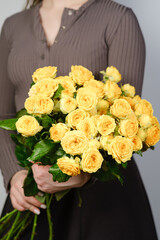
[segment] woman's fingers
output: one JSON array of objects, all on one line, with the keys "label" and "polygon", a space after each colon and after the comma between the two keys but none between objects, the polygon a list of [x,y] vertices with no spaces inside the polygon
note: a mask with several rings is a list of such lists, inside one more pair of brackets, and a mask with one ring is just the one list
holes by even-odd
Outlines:
[{"label": "woman's fingers", "polygon": [[11,201],[13,208],[17,209],[19,211],[25,211],[26,209],[18,203],[15,197],[13,195],[11,198]]},{"label": "woman's fingers", "polygon": [[25,201],[29,204],[30,204],[39,208],[46,209],[46,205],[41,203],[42,202],[40,202],[34,197],[25,197]]},{"label": "woman's fingers", "polygon": [[11,181],[11,185],[10,196],[13,207],[21,211],[29,210],[36,214],[40,214],[40,212],[39,208],[41,208],[45,209],[46,207],[45,205],[40,202],[34,197],[27,197],[24,195],[23,184],[25,178],[27,174],[23,170],[22,172],[18,172],[18,173],[14,175]]}]

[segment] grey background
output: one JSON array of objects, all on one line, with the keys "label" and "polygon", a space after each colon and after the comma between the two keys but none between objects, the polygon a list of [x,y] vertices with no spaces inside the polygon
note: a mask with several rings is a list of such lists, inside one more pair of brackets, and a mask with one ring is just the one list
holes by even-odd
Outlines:
[{"label": "grey background", "polygon": [[[159,12],[160,6],[160,0],[147,1],[145,0],[118,0],[116,1],[132,8],[135,13],[137,17],[143,33],[145,39],[146,45],[146,62],[144,82],[142,96],[152,103],[154,110],[154,115],[160,120],[160,76],[159,72],[160,54],[160,16]],[[148,151],[144,153],[143,158],[136,155],[136,160],[148,195],[152,210],[159,238],[160,240],[160,189],[159,185],[160,179],[160,143],[157,143],[155,151]],[[25,0],[16,0],[12,1],[8,0],[0,0],[0,29],[5,19],[12,14],[19,11],[23,9],[25,5]],[[3,181],[0,173],[0,212],[2,208],[6,197],[6,194],[3,185]]]}]

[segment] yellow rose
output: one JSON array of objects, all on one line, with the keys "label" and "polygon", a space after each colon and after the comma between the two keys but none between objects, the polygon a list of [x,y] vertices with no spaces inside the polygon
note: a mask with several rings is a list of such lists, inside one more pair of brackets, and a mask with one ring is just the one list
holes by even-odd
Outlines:
[{"label": "yellow rose", "polygon": [[[59,158],[57,161],[57,164],[62,172],[70,176],[76,176],[80,174],[80,165],[78,161],[75,160],[77,159],[74,159],[66,157],[61,157],[63,158]],[[78,159],[77,156],[76,158]]]},{"label": "yellow rose", "polygon": [[63,91],[62,89],[61,96],[62,97],[68,96],[73,97],[73,93],[76,92],[75,85],[74,81],[70,78],[72,77],[66,76],[62,76],[55,78],[55,81],[60,84],[61,84],[64,89]]},{"label": "yellow rose", "polygon": [[97,108],[95,107],[93,108],[89,111],[87,111],[89,114],[89,116],[97,115]]},{"label": "yellow rose", "polygon": [[152,117],[150,115],[146,114],[142,114],[139,118],[138,121],[139,119],[139,123],[142,128],[147,128],[151,126],[152,124]]},{"label": "yellow rose", "polygon": [[61,97],[60,104],[60,110],[65,114],[69,113],[76,109],[77,107],[77,103],[76,99],[73,98],[68,96],[67,98],[67,96],[62,98]]},{"label": "yellow rose", "polygon": [[52,78],[47,78],[49,79],[44,79],[39,82],[37,82],[37,83],[33,85],[29,91],[28,95],[30,96],[34,95],[39,94],[43,95],[47,97],[52,97],[57,89],[58,89],[58,83],[53,80]]},{"label": "yellow rose", "polygon": [[110,145],[111,143],[114,138],[112,133],[111,135],[103,136],[101,136],[100,140],[101,146],[104,150],[109,152],[110,150],[109,151]]},{"label": "yellow rose", "polygon": [[26,99],[25,103],[25,107],[28,113],[31,114],[37,115],[44,114],[50,114],[52,112],[54,105],[53,101],[50,98],[39,94],[40,95],[34,95]]},{"label": "yellow rose", "polygon": [[81,85],[83,85],[86,81],[90,81],[90,80],[94,79],[94,77],[91,71],[90,71],[86,68],[80,65],[76,65],[71,67],[71,71],[70,76],[76,84]]},{"label": "yellow rose", "polygon": [[114,131],[116,127],[115,119],[107,115],[102,115],[99,120],[97,124],[97,128],[99,133],[103,136],[106,136],[113,132],[114,132]]},{"label": "yellow rose", "polygon": [[106,71],[106,75],[109,79],[111,81],[117,83],[120,81],[121,81],[122,78],[121,75],[117,69],[113,66],[109,67],[107,67]]},{"label": "yellow rose", "polygon": [[44,79],[45,78],[54,78],[56,76],[57,68],[57,67],[52,66],[48,66],[46,67],[40,68],[35,71],[32,76],[32,78],[35,83],[40,81]]},{"label": "yellow rose", "polygon": [[127,115],[126,119],[130,119],[132,121],[136,121],[137,122],[138,121],[137,117],[134,112],[131,112],[131,114]]},{"label": "yellow rose", "polygon": [[81,165],[81,169],[85,172],[91,173],[96,172],[99,168],[100,170],[103,160],[103,158],[101,154],[98,150],[93,148],[90,148],[88,149],[83,153],[82,158]]},{"label": "yellow rose", "polygon": [[123,92],[124,92],[126,97],[130,97],[133,98],[135,95],[135,87],[130,85],[131,84],[124,84],[121,88]]},{"label": "yellow rose", "polygon": [[119,98],[124,99],[130,104],[130,105],[133,110],[134,110],[135,102],[133,99],[134,98],[128,97],[123,96]]},{"label": "yellow rose", "polygon": [[94,108],[96,107],[97,103],[97,98],[95,93],[88,88],[82,88],[84,87],[77,89],[77,95],[76,97],[78,105],[79,108],[84,110],[89,111]]},{"label": "yellow rose", "polygon": [[79,130],[85,133],[86,137],[90,139],[93,137],[95,137],[97,133],[97,129],[94,123],[91,118],[88,117],[84,119],[79,122],[77,126],[77,130]]},{"label": "yellow rose", "polygon": [[25,115],[21,117],[20,117],[16,123],[16,128],[18,132],[22,134],[22,135],[26,137],[33,136],[38,132],[39,132],[44,128],[42,127],[41,127],[36,119],[32,116]]},{"label": "yellow rose", "polygon": [[109,107],[109,105],[108,101],[107,101],[103,99],[102,99],[98,101],[97,106],[97,113],[100,115],[106,115]]},{"label": "yellow rose", "polygon": [[65,152],[69,154],[74,155],[82,154],[84,151],[88,146],[88,140],[84,133],[80,131],[76,130],[74,130],[66,133],[64,137],[62,138],[61,143],[62,147]]},{"label": "yellow rose", "polygon": [[132,110],[130,105],[126,100],[122,99],[116,99],[110,109],[111,114],[112,114],[117,117],[120,118],[126,117],[128,115],[132,113]]},{"label": "yellow rose", "polygon": [[147,136],[145,140],[146,145],[149,146],[154,146],[160,139],[160,128],[156,126],[153,126],[147,129]]},{"label": "yellow rose", "polygon": [[141,98],[139,95],[137,95],[133,97],[133,99],[136,103],[140,102]]},{"label": "yellow rose", "polygon": [[96,139],[91,139],[89,142],[89,146],[88,147],[90,148],[99,149],[101,146],[100,142]]},{"label": "yellow rose", "polygon": [[139,116],[143,114],[147,114],[151,116],[153,115],[153,109],[151,103],[144,99],[143,99],[141,100],[140,100],[138,104],[135,105],[135,114]]},{"label": "yellow rose", "polygon": [[64,137],[65,133],[69,131],[69,128],[63,123],[60,123],[56,124],[52,124],[52,126],[49,131],[50,135],[50,138],[54,141],[56,142],[59,141]]},{"label": "yellow rose", "polygon": [[160,125],[158,120],[154,115],[152,118],[152,125],[155,125],[159,127]]},{"label": "yellow rose", "polygon": [[136,135],[138,131],[138,121],[133,121],[129,119],[125,120],[121,120],[120,122],[120,126],[118,130],[119,134],[126,137],[130,137],[130,138]]},{"label": "yellow rose", "polygon": [[92,116],[91,117],[92,121],[94,122],[97,127],[97,124],[101,116],[102,115],[94,115]]},{"label": "yellow rose", "polygon": [[143,146],[142,141],[140,138],[141,137],[138,137],[137,135],[135,136],[131,138],[130,138],[133,144],[133,151],[137,151],[141,150]]},{"label": "yellow rose", "polygon": [[76,128],[79,122],[89,116],[89,114],[85,111],[82,109],[77,109],[73,111],[68,114],[66,118],[66,123],[67,121],[68,126],[74,129]]},{"label": "yellow rose", "polygon": [[141,128],[139,128],[137,135],[142,141],[142,142],[145,141],[146,136],[147,138],[147,133],[145,129]]},{"label": "yellow rose", "polygon": [[84,83],[84,87],[89,88],[96,93],[97,98],[103,98],[105,94],[104,92],[104,88],[105,84],[103,82],[99,81],[93,79],[93,80],[88,81]]},{"label": "yellow rose", "polygon": [[107,100],[113,101],[115,99],[119,98],[122,93],[122,92],[119,86],[114,82],[110,81],[106,81],[105,88],[104,86],[105,95],[107,96]]},{"label": "yellow rose", "polygon": [[133,151],[133,144],[131,140],[127,138],[119,136],[116,136],[112,141],[110,145],[109,152],[110,156],[111,154],[112,156],[116,161],[116,162],[120,164],[121,162],[125,162],[131,159]]}]

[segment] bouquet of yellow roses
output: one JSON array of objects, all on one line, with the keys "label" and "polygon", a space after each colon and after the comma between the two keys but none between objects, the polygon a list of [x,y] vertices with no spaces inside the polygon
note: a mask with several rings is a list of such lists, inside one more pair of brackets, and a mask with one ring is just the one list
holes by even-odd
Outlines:
[{"label": "bouquet of yellow roses", "polygon": [[[87,172],[102,181],[106,181],[112,179],[117,179],[123,184],[123,177],[121,174],[121,168],[127,168],[127,162],[131,159],[134,152],[140,155],[149,148],[153,149],[155,144],[160,140],[160,126],[158,120],[153,114],[153,109],[151,104],[146,100],[135,94],[135,88],[129,84],[125,84],[120,87],[117,83],[121,80],[121,75],[117,69],[112,66],[101,72],[103,75],[103,81],[99,81],[95,79],[91,71],[82,66],[71,66],[71,71],[68,76],[64,76],[56,77],[57,68],[52,66],[37,69],[32,76],[33,82],[28,94],[29,95],[24,104],[24,109],[18,112],[16,118],[7,120],[0,121],[0,127],[9,130],[17,130],[18,134],[10,134],[16,145],[15,153],[20,165],[28,169],[28,174],[24,182],[24,192],[26,196],[37,196],[38,190],[37,185],[34,179],[31,166],[36,162],[41,162],[42,165],[51,165],[49,172],[53,175],[53,181],[64,182],[68,180],[71,176],[75,176],[82,172]],[[0,233],[11,218],[16,217],[12,227],[5,235],[3,239],[17,239],[18,237],[27,226],[31,213],[28,213],[22,218],[17,210],[3,217],[0,222],[3,223],[0,227]],[[50,235],[49,239],[53,239],[52,232],[52,226],[49,208],[51,201],[52,195],[46,194],[40,201],[46,201]],[[31,239],[34,238],[37,217],[35,214],[33,228]],[[57,200],[61,199],[67,192],[56,193]]]}]

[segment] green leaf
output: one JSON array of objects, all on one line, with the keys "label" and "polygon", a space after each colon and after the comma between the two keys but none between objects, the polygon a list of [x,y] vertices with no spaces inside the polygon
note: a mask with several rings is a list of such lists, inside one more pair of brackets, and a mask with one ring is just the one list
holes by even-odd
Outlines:
[{"label": "green leaf", "polygon": [[24,145],[17,145],[15,149],[15,154],[17,158],[17,160],[18,160],[20,164],[19,165],[23,167],[27,167],[32,165],[31,164],[27,159],[28,158],[30,154],[27,152],[27,150]]},{"label": "green leaf", "polygon": [[100,169],[95,173],[93,175],[101,181],[103,182],[108,181],[115,179],[115,178],[109,168],[107,171],[104,171],[102,168]]},{"label": "green leaf", "polygon": [[31,88],[34,84],[35,86],[35,82],[32,82],[30,86]]},{"label": "green leaf", "polygon": [[108,181],[117,179],[119,180],[121,184],[123,184],[123,180],[121,171],[120,170],[121,165],[116,162],[111,156],[107,156],[107,157],[104,161],[102,165],[102,168],[100,169],[94,174],[93,175],[99,179],[101,181]]},{"label": "green leaf", "polygon": [[113,117],[113,116],[110,112],[110,110],[108,110],[107,113],[107,115]]},{"label": "green leaf", "polygon": [[74,92],[73,97],[74,98],[76,99],[77,93],[78,92]]},{"label": "green leaf", "polygon": [[30,168],[27,176],[24,181],[24,186],[23,184],[24,192],[25,196],[35,196],[38,192],[39,191],[37,185],[37,184],[34,179],[33,176],[32,169]]},{"label": "green leaf", "polygon": [[61,146],[60,146],[56,152],[55,155],[59,158],[63,157],[64,155],[68,155],[66,153]]},{"label": "green leaf", "polygon": [[112,174],[112,171],[111,173],[109,166],[108,168],[108,163],[105,159],[102,164],[102,166],[96,173],[92,174],[99,179],[99,180],[103,182],[111,180],[115,178]]},{"label": "green leaf", "polygon": [[53,97],[55,99],[59,98],[61,95],[62,90],[64,90],[64,89],[61,84],[59,84],[58,88]]},{"label": "green leaf", "polygon": [[153,150],[155,149],[155,146],[150,146],[150,149]]},{"label": "green leaf", "polygon": [[52,125],[53,121],[52,118],[47,115],[46,115],[42,117],[42,125],[45,129],[49,129]]},{"label": "green leaf", "polygon": [[125,91],[121,88],[121,92],[122,92],[121,96],[126,96],[126,95]]},{"label": "green leaf", "polygon": [[7,130],[16,130],[16,125],[15,125],[18,119],[19,118],[13,118],[15,119],[11,119],[1,120],[0,123],[0,128]]},{"label": "green leaf", "polygon": [[117,125],[114,131],[114,137],[119,136],[119,132],[118,131],[119,127]]},{"label": "green leaf", "polygon": [[56,200],[59,201],[69,192],[70,192],[71,189],[68,189],[63,191],[57,192],[55,194]]},{"label": "green leaf", "polygon": [[101,74],[106,75],[106,72],[104,71],[100,71]]},{"label": "green leaf", "polygon": [[45,139],[46,140],[42,140],[40,141],[36,144],[30,157],[28,157],[28,160],[37,161],[38,159],[38,161],[44,156],[50,152],[51,150],[55,150],[56,151],[58,144],[53,142],[53,141]]},{"label": "green leaf", "polygon": [[59,150],[55,151],[55,149],[54,149],[45,156],[43,158],[43,162],[42,160],[43,165],[54,165],[57,161],[57,160],[65,155],[67,156],[67,155],[60,145],[59,141],[58,143],[57,141],[57,149]]},{"label": "green leaf", "polygon": [[50,172],[53,176],[53,181],[64,182],[65,182],[71,177],[69,176],[68,175],[63,173],[59,168],[57,164],[54,164],[49,170],[49,174]]},{"label": "green leaf", "polygon": [[128,162],[123,163],[123,161],[121,164],[124,169],[126,169],[128,165]]},{"label": "green leaf", "polygon": [[16,113],[16,117],[19,118],[25,115],[30,115],[26,112],[28,111],[24,108],[22,109]]},{"label": "green leaf", "polygon": [[30,150],[32,151],[34,147],[34,146],[37,142],[35,137],[34,136],[28,137],[27,138],[22,136],[21,139],[22,137],[22,141],[25,146]]},{"label": "green leaf", "polygon": [[39,202],[44,203],[45,203],[46,198],[45,193],[43,196],[39,196],[38,194],[36,195],[35,196],[35,197]]},{"label": "green leaf", "polygon": [[22,138],[21,134],[10,134],[11,138],[15,143],[16,145],[21,144],[23,144],[22,139]]},{"label": "green leaf", "polygon": [[34,116],[36,120],[37,120],[40,125],[41,125],[41,117],[37,116]]},{"label": "green leaf", "polygon": [[143,153],[140,149],[139,151],[136,151],[134,152],[142,157],[143,155]]},{"label": "green leaf", "polygon": [[112,172],[112,173],[120,182],[122,186],[123,184],[123,179],[120,175],[115,172]]}]

